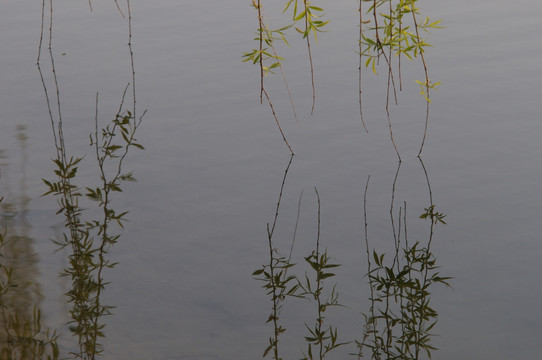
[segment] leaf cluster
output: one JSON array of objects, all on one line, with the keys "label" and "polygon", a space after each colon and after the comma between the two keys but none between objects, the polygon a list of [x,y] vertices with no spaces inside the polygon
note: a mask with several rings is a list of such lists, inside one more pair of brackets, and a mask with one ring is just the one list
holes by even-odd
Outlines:
[{"label": "leaf cluster", "polygon": [[[274,69],[281,66],[281,62],[285,59],[277,54],[275,47],[275,41],[279,40],[290,46],[285,33],[292,27],[306,39],[312,34],[317,41],[317,33],[322,32],[324,27],[330,21],[325,21],[321,20],[324,10],[323,8],[311,5],[311,0],[303,0],[302,4],[298,6],[298,0],[289,0],[283,10],[283,14],[292,8],[291,23],[285,26],[273,29],[266,24],[263,18],[262,11],[263,7],[260,3],[253,0],[251,5],[258,11],[260,27],[257,30],[257,36],[253,39],[261,43],[259,48],[244,53],[242,57],[243,62],[251,62],[254,64],[261,64],[264,75],[272,74]],[[303,22],[305,26],[297,26],[298,22]],[[267,46],[262,48],[261,44],[265,44]]]},{"label": "leaf cluster", "polygon": [[[419,241],[410,246],[406,245],[403,249],[401,258],[396,257],[391,265],[386,265],[384,253],[380,254],[373,250],[372,259],[368,259],[370,270],[368,276],[371,289],[371,309],[365,317],[366,325],[366,331],[363,341],[358,343],[359,348],[367,347],[371,350],[373,359],[393,359],[410,360],[419,359],[423,352],[430,358],[435,347],[431,345],[432,331],[437,322],[438,314],[431,305],[431,288],[439,283],[450,287],[448,281],[452,278],[440,275],[435,257],[431,252],[429,246],[423,246]],[[426,216],[439,222],[444,223],[442,214],[430,216],[433,207],[427,210]]]},{"label": "leaf cluster", "polygon": [[422,219],[429,219],[435,224],[440,223],[445,224],[447,223],[443,220],[446,216],[445,214],[435,211],[435,205],[432,205],[428,208],[424,208],[425,212],[420,215],[421,220]]},{"label": "leaf cluster", "polygon": [[298,0],[289,0],[284,8],[283,13],[287,11],[293,3],[293,10],[292,17],[294,24],[298,23],[299,21],[303,21],[305,25],[303,29],[299,27],[295,27],[296,31],[302,34],[303,38],[308,38],[312,32],[315,40],[317,41],[317,33],[323,31],[323,27],[330,22],[321,20],[324,10],[323,8],[311,5],[311,0],[303,0],[303,6],[298,6]]},{"label": "leaf cluster", "polygon": [[[367,58],[365,65],[367,67],[371,66],[376,74],[375,65],[386,49],[394,56],[405,55],[408,59],[412,60],[424,52],[427,47],[432,46],[419,36],[419,29],[429,33],[430,29],[440,28],[440,20],[432,21],[427,17],[420,24],[416,19],[416,15],[420,15],[420,12],[416,5],[418,0],[399,0],[393,3],[389,0],[379,0],[373,2],[366,11],[367,14],[371,20],[367,20],[368,26],[368,32],[363,32],[361,41],[364,48],[361,54]],[[410,15],[410,20],[405,16]]]},{"label": "leaf cluster", "polygon": [[[305,257],[305,261],[310,265],[314,275],[314,279],[312,279],[306,273],[304,282],[298,282],[301,290],[300,295],[314,301],[317,306],[317,315],[315,323],[312,327],[305,323],[308,334],[304,339],[308,342],[307,351],[304,355],[303,360],[324,359],[328,353],[340,346],[347,344],[338,342],[338,330],[329,324],[325,326],[325,313],[328,308],[336,306],[342,306],[339,302],[335,284],[332,288],[331,292],[328,296],[324,296],[325,280],[335,276],[330,270],[341,265],[332,263],[326,251],[321,255],[318,250],[312,252],[309,256]],[[313,351],[317,351],[316,355]]]},{"label": "leaf cluster", "polygon": [[272,310],[265,323],[272,323],[274,328],[273,336],[269,338],[269,344],[262,355],[265,357],[273,350],[273,359],[280,360],[278,348],[279,336],[287,330],[279,323],[280,313],[283,307],[284,300],[289,296],[298,296],[297,293],[299,286],[296,282],[296,277],[292,275],[288,275],[288,270],[296,264],[291,263],[289,259],[278,254],[278,250],[273,248],[271,251],[270,261],[268,265],[264,265],[259,269],[255,270],[252,274],[256,279],[263,282],[262,287],[266,290],[266,294],[271,297],[272,305]]},{"label": "leaf cluster", "polygon": [[274,49],[274,40],[281,40],[288,45],[288,42],[286,38],[285,31],[293,26],[290,25],[275,29],[270,29],[266,24],[262,22],[262,27],[257,30],[257,36],[254,40],[261,41],[266,44],[266,47],[257,49],[253,49],[249,52],[245,52],[242,57],[242,62],[251,62],[254,64],[262,63],[263,75],[274,74],[273,70],[281,66],[281,61],[285,60],[278,55]]}]

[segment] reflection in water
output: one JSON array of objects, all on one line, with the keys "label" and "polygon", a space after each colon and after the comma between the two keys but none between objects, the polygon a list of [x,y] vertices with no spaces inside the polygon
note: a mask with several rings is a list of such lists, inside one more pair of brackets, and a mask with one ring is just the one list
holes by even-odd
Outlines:
[{"label": "reflection in water", "polygon": [[[27,139],[24,126],[17,126],[17,138],[21,151],[21,178],[18,182],[20,186],[18,195],[12,195],[8,187],[8,183],[2,185],[0,199],[1,204],[0,235],[0,359],[58,359],[58,348],[56,342],[57,337],[55,332],[42,325],[40,304],[42,299],[41,290],[38,280],[38,257],[33,248],[34,240],[29,234],[32,227],[26,218],[29,200],[27,195],[26,174],[27,155],[26,153]],[[4,176],[8,173],[8,165],[2,161],[0,165],[0,170]],[[0,151],[0,160],[7,159]]]},{"label": "reflection in water", "polygon": [[[291,155],[282,180],[274,217],[272,224],[267,223],[267,231],[269,254],[269,262],[251,274],[264,283],[262,286],[266,290],[266,294],[271,297],[272,309],[266,323],[272,323],[273,327],[273,334],[269,339],[269,343],[263,354],[263,358],[272,353],[272,359],[280,359],[279,352],[279,338],[286,330],[278,319],[285,300],[287,296],[295,296],[299,286],[296,282],[296,277],[292,275],[288,275],[288,271],[294,264],[290,262],[295,239],[295,229],[290,252],[288,257],[281,256],[278,250],[273,243],[273,237],[276,227],[286,179],[293,159],[293,155]],[[301,193],[298,209],[300,208],[302,194]]]},{"label": "reflection in water", "polygon": [[338,306],[343,306],[339,302],[335,283],[330,290],[326,279],[334,277],[333,269],[341,265],[332,263],[327,249],[321,249],[321,202],[318,190],[314,188],[317,200],[317,228],[315,245],[308,256],[303,257],[308,268],[302,276],[299,272],[298,266],[291,261],[299,220],[303,190],[300,195],[297,208],[297,216],[288,257],[282,256],[277,246],[273,240],[287,176],[293,159],[292,155],[285,170],[281,185],[272,225],[268,222],[267,226],[269,261],[251,274],[258,280],[264,283],[263,287],[267,295],[271,297],[272,309],[266,323],[273,323],[273,334],[269,339],[269,343],[263,354],[263,358],[270,355],[272,359],[278,360],[282,358],[279,354],[279,336],[286,331],[282,321],[278,320],[287,298],[294,298],[312,301],[315,308],[315,319],[311,320],[312,323],[305,322],[306,333],[304,337],[307,344],[307,351],[303,353],[303,360],[324,359],[330,352],[347,343],[338,342],[338,329],[330,324],[326,317],[326,310]]},{"label": "reflection in water", "polygon": [[[427,183],[428,203],[417,217],[427,220],[428,235],[420,236],[424,240],[410,241],[407,226],[407,201],[397,206],[397,192],[402,162],[398,163],[391,191],[391,202],[389,206],[389,216],[393,242],[392,251],[378,250],[369,241],[369,227],[367,217],[367,197],[369,190],[369,176],[365,186],[364,197],[365,251],[367,255],[367,275],[369,282],[368,292],[370,303],[369,309],[365,315],[365,327],[362,339],[346,342],[338,340],[341,325],[331,326],[326,312],[329,308],[340,306],[345,311],[351,311],[340,304],[335,284],[331,289],[326,283],[327,279],[335,276],[335,268],[341,265],[339,261],[332,264],[327,249],[323,250],[320,243],[320,211],[321,205],[319,193],[316,189],[318,219],[316,235],[316,246],[308,256],[304,257],[308,270],[302,270],[298,264],[293,264],[291,250],[289,256],[281,256],[277,243],[274,237],[286,181],[292,160],[290,159],[283,176],[273,222],[267,225],[269,261],[253,273],[256,279],[262,281],[273,308],[266,322],[273,326],[272,335],[263,356],[277,360],[283,358],[283,350],[279,346],[279,338],[286,330],[288,319],[281,315],[281,310],[294,299],[310,300],[316,307],[316,321],[305,321],[305,339],[307,346],[302,359],[323,359],[329,357],[331,351],[341,346],[358,346],[348,351],[359,359],[367,357],[373,359],[419,359],[429,357],[435,348],[432,344],[433,330],[439,316],[431,301],[431,293],[436,284],[447,285],[450,278],[439,274],[436,258],[431,248],[436,226],[444,223],[445,215],[436,209],[427,171],[420,158],[420,163]],[[297,231],[301,200],[300,198],[292,245]],[[298,334],[290,334],[290,339]]]},{"label": "reflection in water", "polygon": [[[430,302],[432,288],[437,284],[447,284],[450,277],[440,276],[434,255],[431,250],[435,226],[439,224],[445,224],[443,213],[436,211],[428,175],[424,163],[420,159],[427,183],[429,195],[429,204],[419,217],[429,221],[429,235],[426,241],[409,242],[407,228],[407,205],[405,200],[398,212],[394,213],[394,204],[397,181],[401,164],[399,163],[393,185],[390,212],[391,222],[394,238],[394,252],[390,261],[385,253],[370,248],[369,244],[366,201],[370,177],[367,181],[364,194],[365,230],[365,241],[370,292],[370,308],[365,317],[365,331],[362,341],[356,341],[359,349],[358,359],[363,358],[363,348],[369,348],[372,359],[419,359],[426,356],[431,358],[431,352],[437,349],[430,344],[433,336],[432,330],[437,322],[438,314]],[[397,229],[394,219],[397,215]]]},{"label": "reflection in water", "polygon": [[[98,94],[96,94],[95,131],[90,136],[90,144],[93,148],[98,167],[98,181],[93,186],[82,188],[77,184],[79,167],[83,165],[83,157],[74,156],[67,150],[64,136],[59,84],[52,49],[53,7],[49,2],[49,27],[48,48],[50,67],[50,75],[49,82],[53,84],[53,92],[50,91],[40,63],[45,19],[45,1],[43,1],[42,12],[42,28],[39,46],[38,67],[46,100],[56,151],[56,157],[53,161],[56,180],[43,180],[48,189],[44,195],[51,194],[56,197],[58,206],[57,214],[64,214],[65,232],[54,241],[60,248],[69,248],[68,264],[61,275],[71,279],[71,287],[67,293],[71,318],[69,328],[78,341],[78,349],[69,353],[74,357],[84,359],[93,359],[105,351],[99,340],[105,336],[103,316],[111,315],[112,306],[103,303],[102,297],[107,283],[104,277],[105,271],[114,267],[116,263],[107,256],[111,248],[120,238],[127,212],[120,212],[112,208],[111,201],[113,192],[121,192],[123,183],[127,181],[136,181],[132,173],[123,171],[124,160],[132,147],[143,149],[134,137],[145,113],[136,117],[135,76],[132,43],[130,1],[127,2],[130,62],[132,76],[130,84],[126,85],[116,114],[108,125],[99,130],[98,111]],[[86,199],[94,202],[98,205],[90,215],[92,206],[83,207],[81,203]],[[132,97],[130,102],[125,103],[126,94],[130,88]]]},{"label": "reflection in water", "polygon": [[[98,339],[105,336],[103,330],[105,326],[101,318],[111,314],[112,307],[103,303],[101,298],[106,284],[103,275],[104,270],[116,266],[107,256],[111,246],[119,240],[127,212],[119,212],[111,207],[112,192],[120,192],[122,184],[127,181],[136,181],[132,174],[123,172],[123,161],[131,147],[143,148],[136,142],[135,133],[142,119],[135,120],[129,111],[123,109],[124,95],[118,112],[112,122],[98,134],[97,119],[95,133],[91,135],[91,143],[94,147],[98,164],[101,183],[95,188],[87,187],[85,197],[97,202],[102,216],[90,219],[84,215],[84,211],[80,204],[82,197],[82,189],[73,183],[82,158],[67,157],[64,143],[59,131],[57,148],[60,156],[54,161],[56,167],[55,172],[58,177],[56,181],[43,180],[50,189],[45,194],[52,194],[58,198],[59,213],[64,214],[66,231],[55,243],[62,248],[66,247],[70,248],[69,262],[62,275],[69,277],[72,282],[72,287],[66,294],[71,305],[70,312],[72,318],[70,329],[78,338],[79,350],[71,354],[79,358],[92,359],[104,351]],[[109,174],[106,168],[114,168]]]}]

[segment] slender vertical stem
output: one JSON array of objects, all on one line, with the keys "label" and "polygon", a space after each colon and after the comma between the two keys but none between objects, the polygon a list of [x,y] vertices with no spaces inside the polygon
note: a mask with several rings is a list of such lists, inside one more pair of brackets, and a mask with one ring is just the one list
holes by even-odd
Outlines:
[{"label": "slender vertical stem", "polygon": [[[377,341],[376,321],[375,306],[374,288],[373,283],[371,276],[372,276],[371,259],[369,243],[368,231],[367,208],[367,196],[369,183],[370,179],[370,174],[367,178],[365,187],[363,201],[364,223],[365,248],[367,256],[367,275],[369,279],[370,296],[371,304],[369,312],[370,312],[370,317],[368,321],[367,319],[369,332],[373,334],[373,344],[376,345]],[[374,358],[380,359],[379,353],[376,347],[372,349],[373,351]],[[361,354],[364,343],[362,343],[358,354],[358,358],[362,358]],[[365,334],[364,339],[368,336]]]},{"label": "slender vertical stem", "polygon": [[136,81],[135,76],[134,55],[132,45],[132,15],[131,11],[130,0],[126,0],[127,2],[128,16],[128,38],[129,42],[128,43],[130,54],[130,59],[132,74],[132,96],[133,100],[132,109],[132,114],[134,121],[137,119],[136,110]]},{"label": "slender vertical stem", "polygon": [[40,60],[42,47],[44,30],[44,26],[45,8],[45,0],[42,0],[41,20],[40,34],[38,50],[37,63],[39,66]]},{"label": "slender vertical stem", "polygon": [[274,107],[266,90],[262,87],[263,94],[264,94],[272,111],[275,120],[284,141],[290,151],[290,152],[293,156],[294,153],[292,148],[288,142],[283,131],[275,111]]},{"label": "slender vertical stem", "polygon": [[258,19],[259,23],[259,50],[260,56],[259,54],[260,77],[260,102],[263,103],[264,86],[263,82],[264,80],[263,57],[263,29],[264,31],[263,17],[261,9],[261,0],[257,0]]},{"label": "slender vertical stem", "polygon": [[[429,117],[430,92],[430,87],[428,71],[427,65],[424,54],[424,50],[420,48],[420,55],[422,62],[424,70],[425,77],[426,97],[426,114],[424,132],[422,141],[418,155],[419,158],[422,152],[426,137],[428,125]],[[416,9],[413,5],[412,12],[413,20],[415,28],[416,35],[418,42],[420,41],[419,28],[416,16]]]},{"label": "slender vertical stem", "polygon": [[119,3],[118,5],[118,0],[114,0],[116,6],[120,14],[121,14],[124,19],[125,15],[120,7]]},{"label": "slender vertical stem", "polygon": [[269,263],[268,267],[270,276],[269,280],[271,283],[272,293],[272,316],[274,331],[273,338],[271,346],[273,350],[275,360],[280,360],[278,346],[280,331],[281,328],[278,322],[279,321],[280,301],[280,293],[283,291],[279,289],[280,284],[277,283],[275,272],[275,269],[277,265],[277,258],[274,256],[275,252],[273,245],[273,237],[278,218],[280,206],[288,172],[292,163],[293,155],[292,155],[285,170],[281,185],[272,225],[268,224],[267,225],[268,245],[269,253]]},{"label": "slender vertical stem", "polygon": [[363,127],[368,134],[368,130],[365,123],[363,115],[362,106],[362,56],[363,48],[362,50],[363,28],[363,13],[362,4],[363,0],[359,0],[359,38],[358,42],[359,48],[359,54],[358,83],[359,103],[360,115]]},{"label": "slender vertical stem", "polygon": [[[317,330],[317,334],[322,337],[322,327],[323,323],[322,308],[320,293],[321,289],[321,277],[319,276],[320,268],[318,271],[316,285],[316,292],[318,295],[316,297],[318,308]],[[321,229],[321,206],[320,197],[317,189],[315,186],[315,192],[317,196],[318,206],[317,234],[317,240],[315,257],[315,261],[320,265],[320,254],[319,250]],[[322,360],[323,358],[323,339],[319,337],[319,359]]]},{"label": "slender vertical stem", "polygon": [[378,56],[382,55],[385,59],[386,63],[388,67],[388,83],[386,104],[386,108],[387,118],[390,135],[391,140],[395,150],[398,157],[399,162],[403,161],[402,160],[399,151],[394,138],[391,122],[391,118],[389,110],[389,100],[390,86],[392,86],[394,91],[396,101],[397,101],[394,78],[390,60],[386,54],[381,41],[379,33],[379,29],[377,11],[377,1],[373,0],[373,16],[375,24],[375,32],[376,42],[379,49]]},{"label": "slender vertical stem", "polygon": [[294,246],[296,238],[297,230],[299,221],[301,205],[301,202],[303,194],[303,190],[302,188],[298,203],[297,214],[292,241],[292,242],[288,258],[288,263],[290,263],[291,258],[293,251]]},{"label": "slender vertical stem", "polygon": [[398,18],[399,26],[399,30],[398,28],[399,33],[399,37],[398,48],[399,46],[398,55],[398,64],[399,84],[399,90],[402,91],[402,74],[401,61],[402,43],[401,38],[402,40],[402,34],[401,36],[402,30],[402,16],[403,16],[401,3],[402,5],[402,0],[400,1]]},{"label": "slender vertical stem", "polygon": [[394,203],[396,191],[396,187],[400,169],[402,163],[400,162],[399,161],[398,165],[393,183],[392,188],[392,192],[390,208],[390,219],[394,238],[394,242],[396,250],[396,255],[393,261],[392,269],[398,260],[398,252],[400,239],[397,234],[394,218],[393,209],[394,211]]},{"label": "slender vertical stem", "polygon": [[[299,121],[296,112],[293,97],[290,90],[285,74],[283,67],[277,52],[274,45],[272,40],[269,44],[273,52],[274,58],[277,60],[283,81],[287,90],[293,112],[293,114],[297,124],[299,125]],[[272,39],[272,35],[268,30],[266,27],[265,31],[268,39]]]},{"label": "slender vertical stem", "polygon": [[307,45],[309,59],[311,76],[312,92],[313,101],[312,105],[311,114],[312,116],[314,112],[316,95],[315,91],[314,72],[313,61],[311,51],[310,36],[309,25],[309,21],[308,16],[309,18],[308,0],[302,0],[304,1],[305,11],[305,29]]}]

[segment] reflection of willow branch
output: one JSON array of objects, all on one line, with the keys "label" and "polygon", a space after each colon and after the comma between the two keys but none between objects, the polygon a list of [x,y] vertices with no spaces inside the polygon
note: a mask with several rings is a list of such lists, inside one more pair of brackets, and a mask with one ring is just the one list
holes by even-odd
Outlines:
[{"label": "reflection of willow branch", "polygon": [[430,206],[434,206],[433,199],[431,185],[429,179],[428,173],[423,161],[420,156],[419,159],[419,160],[424,172],[427,183],[429,194]]},{"label": "reflection of willow branch", "polygon": [[[376,333],[374,324],[375,314],[375,305],[374,288],[370,281],[370,300],[371,302],[369,310],[369,316],[365,315],[365,326],[363,336],[361,341],[356,341],[359,350],[357,356],[358,360],[363,359],[363,348],[368,345],[367,340],[371,334],[376,337]],[[366,183],[364,193],[363,201],[364,223],[364,230],[365,244],[367,259],[370,259],[370,253],[368,232],[367,211],[367,195],[370,178],[370,175],[368,175]],[[371,263],[369,260],[367,263],[367,275],[372,273]],[[373,342],[376,342],[376,338],[374,338],[373,337]]]},{"label": "reflection of willow branch", "polygon": [[277,125],[285,143],[289,149],[291,154],[294,155],[294,152],[286,138],[279,121],[273,105],[267,92],[264,87],[263,89],[262,87],[262,91],[265,95],[272,112],[273,115]]},{"label": "reflection of willow branch", "polygon": [[[432,191],[427,170],[420,156],[419,159],[423,169],[427,183],[429,195],[430,205],[419,218],[430,219],[430,233],[426,248],[423,250],[426,257],[427,265],[422,270],[423,274],[422,289],[428,288],[431,283],[435,281],[435,276],[437,276],[436,281],[439,281],[438,273],[435,275],[430,276],[430,270],[435,269],[434,262],[434,257],[432,260],[431,246],[434,236],[434,227],[439,222],[443,224],[446,224],[443,219],[445,215],[434,210],[435,208],[433,201]],[[414,349],[417,357],[423,344],[423,339],[419,339]],[[420,299],[422,303],[429,303],[429,292],[424,292]],[[417,325],[417,333],[421,333],[425,332],[424,324],[421,320]],[[431,317],[433,310],[431,308],[425,309],[429,315],[426,317]],[[447,277],[440,280],[440,281],[449,286],[447,280],[451,278]],[[427,314],[422,312],[421,316],[425,316]]]},{"label": "reflection of willow branch", "polygon": [[274,232],[277,221],[278,216],[283,193],[284,187],[288,172],[293,160],[293,156],[290,156],[289,162],[286,168],[283,179],[281,184],[279,196],[272,225],[271,230],[269,230],[269,224],[267,225],[268,229],[268,233],[269,237],[272,237]]},{"label": "reflection of willow branch", "polygon": [[[79,352],[72,354],[80,358],[92,358],[98,352],[96,340],[99,334],[90,331],[95,313],[91,298],[98,286],[94,278],[93,273],[96,265],[93,261],[93,257],[96,250],[92,248],[93,241],[89,233],[89,229],[84,226],[81,220],[82,210],[79,205],[80,189],[71,182],[76,176],[78,165],[82,158],[68,157],[63,134],[63,129],[60,93],[52,50],[52,35],[53,13],[52,3],[50,0],[49,39],[49,56],[54,85],[56,92],[56,103],[57,109],[56,120],[53,114],[49,93],[40,64],[40,53],[38,57],[38,69],[42,81],[56,149],[55,172],[59,181],[53,182],[44,181],[49,188],[47,194],[51,193],[58,197],[59,213],[63,213],[65,218],[65,225],[68,230],[68,235],[64,234],[62,239],[55,241],[60,247],[71,246],[72,253],[69,258],[69,266],[65,269],[64,274],[72,278],[72,287],[67,294],[69,299],[73,304],[70,310],[73,321],[76,325],[69,328],[78,336]],[[43,20],[42,22],[42,36],[40,36],[40,52],[43,35]]]},{"label": "reflection of willow branch", "polygon": [[[399,252],[400,246],[400,223],[399,226],[399,236],[396,230],[393,211],[394,209],[394,204],[396,191],[396,187],[400,169],[402,163],[399,161],[397,168],[395,176],[392,187],[392,191],[390,209],[390,218],[394,239],[394,243],[396,251],[392,266],[396,264],[398,265]],[[400,214],[399,217],[400,220]]]},{"label": "reflection of willow branch", "polygon": [[[431,344],[432,335],[431,331],[437,322],[438,314],[431,306],[430,288],[436,284],[448,285],[449,277],[440,276],[435,256],[431,252],[431,244],[434,234],[434,228],[437,223],[443,223],[444,214],[435,211],[432,201],[432,194],[428,176],[422,162],[428,186],[431,204],[420,217],[431,221],[429,237],[426,242],[417,241],[411,245],[408,240],[407,223],[407,207],[405,202],[398,212],[398,228],[396,232],[393,209],[398,171],[395,178],[392,193],[391,219],[394,236],[395,253],[390,265],[386,265],[385,253],[379,253],[375,250],[371,252],[366,229],[365,237],[371,306],[365,318],[365,331],[362,341],[357,342],[359,347],[358,358],[360,360],[363,347],[371,348],[373,359],[420,359],[424,353],[431,358],[431,351],[436,350]],[[364,194],[365,226],[367,230],[366,205],[368,182]],[[400,239],[405,239],[402,246]]]},{"label": "reflection of willow branch", "polygon": [[[332,259],[329,256],[327,250],[321,251],[320,247],[321,229],[321,205],[320,196],[316,187],[314,187],[318,203],[317,214],[317,229],[316,246],[309,256],[305,256],[305,261],[309,264],[313,274],[313,281],[306,273],[304,282],[298,281],[302,296],[308,299],[314,300],[317,309],[315,323],[312,327],[305,323],[308,334],[304,337],[308,344],[307,353],[304,353],[303,360],[323,360],[328,353],[341,346],[348,343],[338,343],[338,330],[325,320],[325,312],[330,308],[336,306],[342,306],[338,300],[338,293],[334,284],[330,292],[326,290],[326,279],[336,276],[330,270],[341,265],[328,262]],[[313,355],[313,345],[317,350],[317,355]]]},{"label": "reflection of willow branch", "polygon": [[303,195],[303,188],[302,190],[299,199],[298,204],[296,221],[293,234],[292,242],[288,258],[288,263],[291,259],[292,254],[295,242],[299,221],[301,207],[301,203]]},{"label": "reflection of willow branch", "polygon": [[[276,227],[281,202],[286,179],[293,159],[292,155],[285,170],[274,215],[273,224],[267,223],[267,229],[269,256],[269,263],[263,266],[252,274],[256,279],[264,282],[263,287],[271,297],[272,305],[272,309],[267,321],[273,323],[273,334],[269,339],[269,344],[264,352],[263,357],[271,352],[273,360],[279,360],[279,335],[287,330],[279,323],[279,316],[286,296],[294,296],[299,286],[297,284],[290,287],[289,283],[296,278],[287,274],[289,268],[295,264],[290,263],[290,259],[279,255],[278,249],[273,246],[273,238]],[[295,238],[295,231],[290,251],[292,251]]]},{"label": "reflection of willow branch", "polygon": [[[59,212],[64,212],[66,219],[65,225],[69,230],[69,236],[65,234],[62,239],[54,242],[62,248],[70,245],[72,252],[69,258],[69,264],[62,274],[72,279],[72,287],[67,294],[69,301],[72,305],[70,311],[72,318],[70,330],[78,337],[79,351],[71,354],[78,358],[93,359],[104,351],[97,340],[105,336],[103,330],[105,326],[99,320],[104,316],[110,315],[111,306],[101,304],[101,296],[106,284],[102,274],[105,269],[115,267],[106,256],[110,248],[119,239],[120,234],[111,235],[111,227],[114,222],[122,229],[124,218],[127,212],[118,213],[110,207],[112,191],[121,191],[121,184],[126,181],[135,181],[131,173],[122,173],[122,164],[131,147],[144,148],[137,143],[134,135],[142,119],[134,119],[129,110],[123,110],[124,98],[128,85],[124,92],[119,110],[111,124],[101,130],[101,138],[98,137],[98,116],[96,108],[95,132],[91,137],[91,145],[94,145],[102,183],[98,188],[87,188],[86,196],[90,199],[98,202],[103,212],[103,219],[82,222],[82,209],[79,205],[80,189],[71,183],[76,174],[78,165],[82,158],[70,159],[68,163],[63,162],[65,155],[54,161],[58,169],[54,171],[60,179],[56,182],[43,181],[49,188],[48,194],[52,193],[59,198]],[[113,161],[117,162],[110,165],[115,169],[112,176],[106,175],[106,165]],[[125,144],[114,142],[120,133]],[[66,151],[61,141],[60,151]],[[95,242],[95,237],[100,240]]]},{"label": "reflection of willow branch", "polygon": [[[103,218],[99,220],[82,221],[83,210],[78,203],[82,195],[79,187],[73,184],[82,157],[68,156],[64,137],[59,85],[52,50],[52,32],[53,8],[50,0],[49,53],[53,81],[56,92],[56,114],[53,114],[52,103],[40,64],[41,48],[43,37],[45,5],[43,1],[42,22],[38,59],[38,67],[46,99],[56,149],[55,170],[58,180],[51,182],[44,180],[49,189],[44,195],[53,194],[58,198],[59,212],[65,215],[65,225],[68,230],[61,238],[54,242],[62,248],[70,247],[69,263],[62,275],[71,277],[72,287],[66,294],[71,305],[70,312],[72,318],[70,329],[78,339],[78,351],[70,353],[78,358],[93,359],[104,351],[97,339],[105,336],[103,332],[105,325],[99,321],[103,316],[110,315],[112,306],[102,305],[101,298],[106,283],[103,277],[103,271],[116,265],[106,258],[111,245],[118,240],[120,234],[111,235],[112,223],[123,229],[124,217],[128,212],[118,213],[110,207],[112,191],[121,191],[121,184],[126,181],[135,181],[131,173],[122,173],[123,163],[131,146],[143,149],[136,141],[135,134],[141,122],[145,112],[137,119],[136,114],[135,77],[132,40],[130,1],[127,0],[129,19],[128,23],[129,35],[130,62],[132,71],[132,93],[133,99],[131,111],[124,108],[125,95],[130,84],[125,87],[117,114],[110,124],[101,130],[101,138],[98,134],[98,94],[96,98],[95,131],[90,135],[91,143],[95,148],[100,173],[101,185],[95,188],[87,188],[87,197],[98,202],[103,212]],[[106,174],[106,168],[112,168],[112,175]]]}]

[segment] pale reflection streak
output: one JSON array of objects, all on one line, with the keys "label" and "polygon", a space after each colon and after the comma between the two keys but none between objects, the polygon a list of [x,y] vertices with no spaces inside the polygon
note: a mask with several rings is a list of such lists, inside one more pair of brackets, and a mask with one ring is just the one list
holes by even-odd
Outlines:
[{"label": "pale reflection streak", "polygon": [[0,358],[28,360],[41,359],[58,359],[57,339],[56,332],[42,324],[42,314],[41,303],[42,299],[41,286],[39,282],[38,256],[34,250],[34,239],[30,236],[32,225],[27,219],[28,205],[30,200],[27,194],[26,170],[27,162],[27,140],[26,129],[25,125],[18,125],[17,130],[17,141],[20,147],[21,166],[20,170],[19,189],[14,193],[9,189],[10,179],[6,178],[10,175],[10,168],[7,162],[7,156],[0,150],[0,192],[0,209],[1,213],[0,226]]}]

